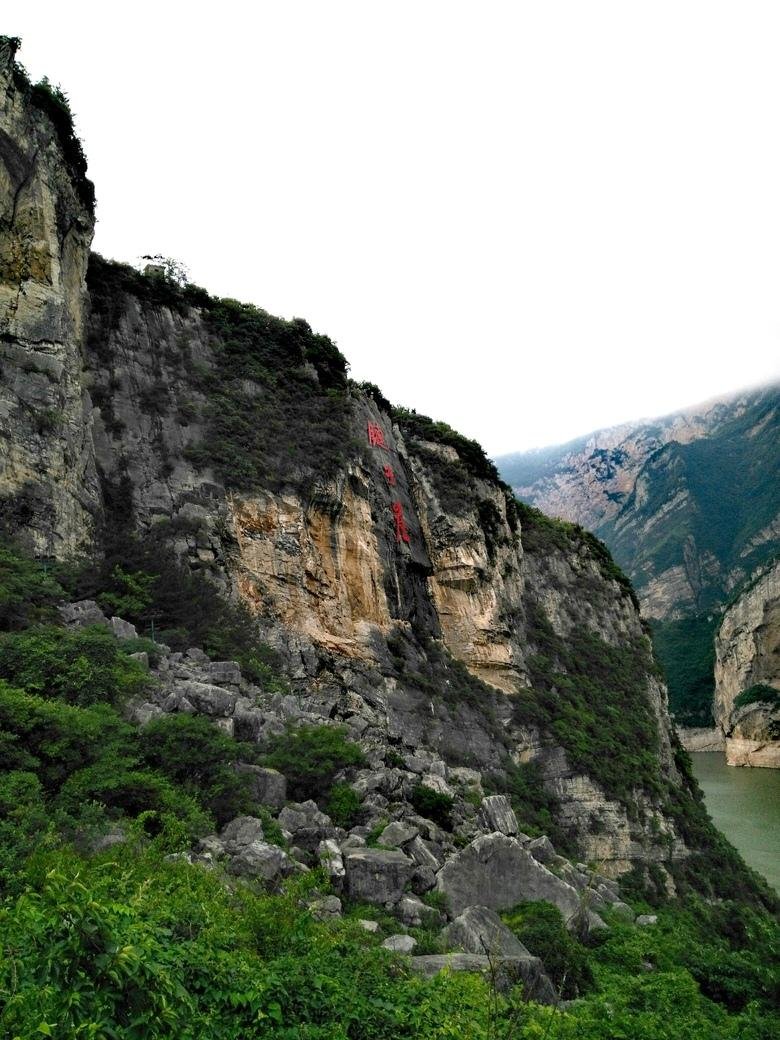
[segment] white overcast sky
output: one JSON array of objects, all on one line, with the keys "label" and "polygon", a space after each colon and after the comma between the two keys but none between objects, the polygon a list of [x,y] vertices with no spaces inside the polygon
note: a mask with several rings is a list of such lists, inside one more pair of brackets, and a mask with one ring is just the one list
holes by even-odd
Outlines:
[{"label": "white overcast sky", "polygon": [[298,0],[212,3],[137,0],[129,4],[39,0],[4,5],[1,32],[24,38],[20,58],[35,79],[45,74],[69,93],[98,193],[97,251],[123,261],[158,252],[184,260],[195,282],[284,316],[301,316],[334,339],[350,361],[352,377],[377,382],[390,399],[447,421],[495,454],[569,439],[597,427],[664,412],[777,376],[780,366],[780,3],[743,0],[469,2]]}]

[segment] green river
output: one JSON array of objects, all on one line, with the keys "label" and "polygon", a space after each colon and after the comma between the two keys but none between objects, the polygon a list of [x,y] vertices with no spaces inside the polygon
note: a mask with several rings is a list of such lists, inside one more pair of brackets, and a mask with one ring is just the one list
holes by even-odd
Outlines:
[{"label": "green river", "polygon": [[707,808],[715,824],[739,851],[749,865],[764,876],[776,890],[780,893],[780,770],[756,768],[729,768],[722,753],[695,753],[690,756],[696,778],[704,794]]}]

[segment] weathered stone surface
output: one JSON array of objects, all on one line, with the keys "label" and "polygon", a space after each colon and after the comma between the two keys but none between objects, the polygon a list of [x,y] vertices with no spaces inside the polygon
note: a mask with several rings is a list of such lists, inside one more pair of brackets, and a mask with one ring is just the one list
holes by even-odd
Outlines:
[{"label": "weathered stone surface", "polygon": [[396,821],[388,825],[382,832],[379,838],[379,844],[392,848],[400,847],[411,841],[419,835],[419,829],[415,826],[402,821]]},{"label": "weathered stone surface", "polygon": [[205,667],[208,675],[213,683],[218,686],[239,686],[242,680],[242,676],[240,667],[238,663],[234,661],[209,661]]},{"label": "weathered stone surface", "polygon": [[411,936],[403,934],[390,936],[382,942],[382,946],[386,949],[396,952],[406,954],[410,954],[417,945],[417,940]]},{"label": "weathered stone surface", "polygon": [[225,845],[239,847],[257,841],[264,841],[264,834],[262,821],[255,817],[244,815],[236,818],[226,824],[219,837]]},{"label": "weathered stone surface", "polygon": [[323,921],[328,920],[333,920],[341,916],[342,912],[342,905],[340,899],[334,895],[328,895],[316,899],[309,903],[309,908],[312,915],[315,919]]},{"label": "weathered stone surface", "polygon": [[411,877],[414,866],[413,862],[400,851],[392,851],[367,848],[348,851],[345,858],[347,888],[350,898],[378,904],[396,904],[403,894],[404,887]]},{"label": "weathered stone surface", "polygon": [[250,787],[253,798],[261,804],[273,809],[281,809],[285,804],[287,793],[287,782],[283,774],[276,770],[246,763],[236,763],[235,768],[237,772],[250,775],[251,781]]},{"label": "weathered stone surface", "polygon": [[637,926],[644,927],[655,925],[658,919],[657,915],[652,914],[637,915],[635,922]]},{"label": "weathered stone surface", "polygon": [[428,977],[432,977],[445,969],[456,972],[464,971],[483,974],[494,979],[499,990],[506,991],[521,983],[523,987],[523,994],[527,1000],[545,1004],[555,1003],[557,998],[553,987],[538,958],[504,958],[492,965],[488,956],[465,953],[448,953],[450,954],[417,956],[411,958],[411,968]]},{"label": "weathered stone surface", "polygon": [[516,816],[506,795],[493,795],[483,799],[480,808],[480,815],[485,828],[490,832],[497,832],[512,836],[517,835],[519,828]]},{"label": "weathered stone surface", "polygon": [[241,846],[238,852],[232,857],[228,868],[230,872],[236,875],[261,879],[269,881],[285,876],[293,872],[295,866],[284,851],[276,846],[260,841],[256,841],[246,845]]},{"label": "weathered stone surface", "polygon": [[138,635],[136,627],[120,617],[112,616],[109,623],[111,630],[117,639],[123,641],[137,639]]},{"label": "weathered stone surface", "polygon": [[237,698],[236,694],[215,685],[199,682],[186,682],[181,685],[178,692],[192,704],[197,712],[213,716],[226,716],[232,714]]},{"label": "weathered stone surface", "polygon": [[498,957],[531,957],[530,953],[514,934],[502,921],[496,912],[485,906],[471,906],[451,922],[442,932],[442,938],[449,949],[459,949],[467,953],[494,955]]},{"label": "weathered stone surface", "polygon": [[549,866],[557,857],[553,844],[545,834],[525,844],[525,849],[539,862]]},{"label": "weathered stone surface", "polygon": [[515,838],[496,833],[478,838],[446,862],[437,876],[437,889],[446,896],[451,914],[459,915],[466,907],[484,905],[495,910],[509,909],[522,901],[548,900],[558,906],[566,920],[573,919],[580,909],[580,899],[575,889],[558,878],[531,856]]},{"label": "weathered stone surface", "polygon": [[65,604],[59,607],[58,610],[64,624],[74,627],[78,627],[95,624],[101,624],[108,625],[108,619],[97,603],[93,600],[82,600],[76,602]]}]

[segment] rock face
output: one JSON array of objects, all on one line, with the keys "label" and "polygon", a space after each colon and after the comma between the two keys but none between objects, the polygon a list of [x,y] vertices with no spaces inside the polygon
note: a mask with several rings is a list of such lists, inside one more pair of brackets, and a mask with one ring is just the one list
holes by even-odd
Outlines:
[{"label": "rock face", "polygon": [[[780,562],[776,562],[746,589],[724,615],[715,641],[715,690],[714,711],[717,722],[725,738],[727,764],[780,768],[780,710],[777,693],[773,699],[770,692],[761,696],[760,690],[780,691]],[[742,706],[737,699],[748,691],[753,691],[753,697]]]},{"label": "rock face", "polygon": [[101,501],[91,440],[91,404],[84,376],[83,355],[87,301],[84,281],[94,224],[90,185],[74,173],[63,144],[39,100],[14,65],[14,43],[0,42],[0,331],[0,510],[24,530],[27,543],[37,554],[64,557],[89,549]]}]

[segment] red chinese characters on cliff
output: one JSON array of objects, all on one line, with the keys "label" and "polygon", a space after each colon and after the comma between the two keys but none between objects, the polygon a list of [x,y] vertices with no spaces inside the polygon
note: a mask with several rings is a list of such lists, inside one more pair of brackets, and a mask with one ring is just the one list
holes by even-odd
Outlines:
[{"label": "red chinese characters on cliff", "polygon": [[400,501],[394,501],[391,508],[393,513],[395,528],[396,542],[410,543],[410,538],[403,513],[403,507]]},{"label": "red chinese characters on cliff", "polygon": [[369,421],[367,425],[368,439],[369,447],[386,448],[386,445],[383,431],[379,425]]},{"label": "red chinese characters on cliff", "polygon": [[391,486],[396,486],[396,480],[394,472],[390,465],[385,464],[383,467],[383,474],[388,485]]}]

